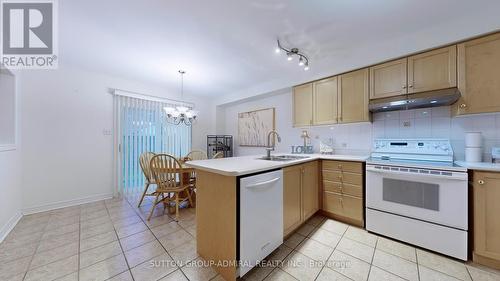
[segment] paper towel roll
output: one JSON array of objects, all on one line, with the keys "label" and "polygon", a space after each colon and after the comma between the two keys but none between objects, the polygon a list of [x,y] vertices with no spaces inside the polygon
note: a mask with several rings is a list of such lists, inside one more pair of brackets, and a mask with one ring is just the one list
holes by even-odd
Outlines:
[{"label": "paper towel roll", "polygon": [[468,162],[482,162],[482,148],[478,147],[466,147],[465,150],[465,161]]},{"label": "paper towel roll", "polygon": [[482,136],[480,132],[467,132],[465,138],[465,147],[479,148],[482,147]]}]

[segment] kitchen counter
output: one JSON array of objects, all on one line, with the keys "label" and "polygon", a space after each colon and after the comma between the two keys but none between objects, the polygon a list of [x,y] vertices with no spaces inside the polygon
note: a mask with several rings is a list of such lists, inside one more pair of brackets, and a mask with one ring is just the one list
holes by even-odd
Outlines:
[{"label": "kitchen counter", "polygon": [[334,160],[364,162],[370,157],[369,156],[349,155],[334,155],[312,154],[292,154],[274,153],[273,156],[284,155],[307,156],[308,158],[285,161],[274,161],[257,159],[265,155],[258,155],[215,159],[190,161],[185,164],[196,169],[226,176],[241,176],[285,167],[303,163],[316,160]]},{"label": "kitchen counter", "polygon": [[[253,177],[240,178],[240,176],[269,171],[303,163],[322,159],[348,161],[364,162],[369,156],[341,155],[303,154],[299,156],[307,156],[307,158],[285,161],[273,161],[257,159],[264,156],[260,155],[205,160],[189,161],[185,163],[196,170],[196,218],[197,224],[196,245],[198,254],[206,261],[214,261],[216,265],[214,269],[226,280],[236,280],[238,276],[238,265],[232,261],[238,261],[241,247],[241,233],[242,229],[238,222],[244,217],[249,218],[253,214],[241,207],[242,194],[246,194],[247,198],[252,198],[250,193],[241,193],[240,183]],[[268,199],[273,200],[265,206],[274,206],[278,201],[269,196],[261,200]],[[287,155],[291,154],[275,152],[272,156]],[[302,177],[300,170],[296,170],[297,176]],[[275,178],[268,181],[264,181],[259,184],[277,180]],[[258,176],[267,177],[265,173]],[[227,266],[223,265],[228,262],[232,262]],[[314,165],[315,172],[318,166]]]},{"label": "kitchen counter", "polygon": [[496,172],[500,172],[500,164],[498,164],[487,162],[471,162],[459,161],[455,161],[455,164],[464,167],[468,169],[475,170],[489,171]]}]

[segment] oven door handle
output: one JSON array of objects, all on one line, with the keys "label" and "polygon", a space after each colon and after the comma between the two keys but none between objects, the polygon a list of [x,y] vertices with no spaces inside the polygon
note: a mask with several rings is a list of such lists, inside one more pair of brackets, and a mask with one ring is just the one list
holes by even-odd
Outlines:
[{"label": "oven door handle", "polygon": [[397,175],[418,176],[429,178],[436,178],[448,180],[454,180],[467,181],[468,177],[467,173],[456,173],[452,172],[451,171],[452,175],[438,175],[422,173],[406,172],[405,172],[390,170],[379,169],[372,166],[366,166],[366,170],[372,172],[383,174],[392,175],[390,174]]}]

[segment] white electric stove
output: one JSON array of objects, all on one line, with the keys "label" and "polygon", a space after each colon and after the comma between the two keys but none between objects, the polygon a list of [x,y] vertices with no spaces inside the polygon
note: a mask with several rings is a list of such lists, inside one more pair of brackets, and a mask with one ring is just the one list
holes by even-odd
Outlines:
[{"label": "white electric stove", "polygon": [[453,164],[453,151],[449,140],[433,139],[380,139],[374,141],[371,157],[367,162],[366,169],[366,227],[369,231],[390,237],[460,259],[467,260],[468,246],[468,177],[466,168],[460,167]]}]

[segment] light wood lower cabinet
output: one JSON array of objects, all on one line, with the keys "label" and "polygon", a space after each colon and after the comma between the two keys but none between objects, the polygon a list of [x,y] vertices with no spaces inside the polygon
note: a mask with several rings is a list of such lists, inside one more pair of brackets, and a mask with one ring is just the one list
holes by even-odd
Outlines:
[{"label": "light wood lower cabinet", "polygon": [[284,185],[283,190],[283,204],[284,236],[286,236],[292,232],[319,210],[319,184],[318,180],[319,168],[319,164],[317,160],[303,164],[283,168]]},{"label": "light wood lower cabinet", "polygon": [[463,43],[458,45],[458,87],[461,93],[462,97],[453,107],[453,114],[460,115],[480,113],[496,112],[500,112],[500,100],[499,96],[500,86],[500,81],[499,77],[500,69],[500,33],[492,35]]},{"label": "light wood lower cabinet", "polygon": [[363,163],[355,162],[322,160],[322,210],[328,215],[336,219],[340,220],[363,227],[364,225],[364,179],[364,172]]},{"label": "light wood lower cabinet", "polygon": [[315,213],[319,210],[319,165],[318,161],[314,161],[302,165],[303,169],[302,180],[302,216],[304,221],[311,217]]},{"label": "light wood lower cabinet", "polygon": [[484,172],[474,171],[472,176],[473,186],[473,213],[474,211],[473,222],[474,231],[473,235],[474,239],[473,254],[473,258],[475,262],[500,269],[500,190],[500,173]]},{"label": "light wood lower cabinet", "polygon": [[283,216],[284,224],[284,233],[285,235],[291,232],[298,227],[301,223],[302,216],[301,205],[301,193],[302,165],[297,165],[295,166],[287,167],[283,169],[283,175],[284,179],[283,186],[283,206],[284,218]]}]

